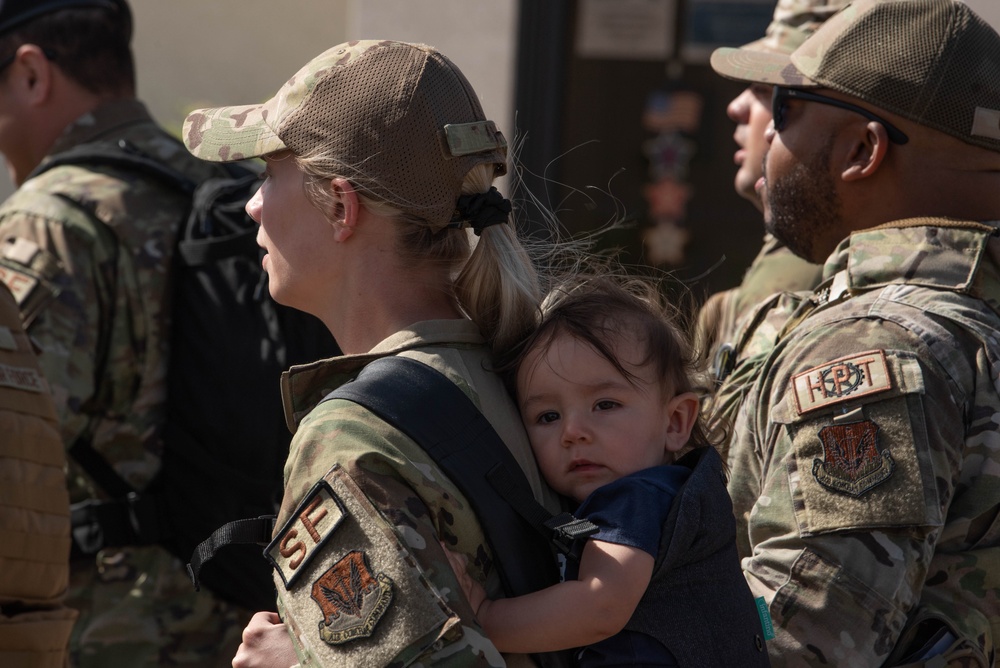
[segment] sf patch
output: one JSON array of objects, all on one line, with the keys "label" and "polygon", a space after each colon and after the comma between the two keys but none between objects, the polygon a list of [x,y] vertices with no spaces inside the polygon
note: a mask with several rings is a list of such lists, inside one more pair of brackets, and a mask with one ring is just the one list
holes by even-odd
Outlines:
[{"label": "sf patch", "polygon": [[838,359],[795,375],[792,379],[792,386],[799,415],[867,395],[888,391],[893,387],[884,352],[880,349]]},{"label": "sf patch", "polygon": [[814,459],[812,472],[815,478],[825,488],[855,497],[859,497],[877,485],[889,479],[896,465],[888,449],[881,451],[877,448],[879,427],[871,419],[858,422],[832,425],[822,428],[818,434],[824,449],[824,460]]},{"label": "sf patch", "polygon": [[286,589],[290,589],[295,581],[306,569],[310,561],[334,532],[344,519],[346,511],[342,503],[325,480],[320,480],[310,491],[302,502],[265,550],[265,554],[283,581]]},{"label": "sf patch", "polygon": [[382,617],[388,609],[393,597],[393,580],[384,573],[373,574],[362,551],[351,551],[324,573],[312,584],[311,597],[322,610],[323,618],[319,623],[319,633],[322,640],[331,645],[339,645],[356,639],[369,637]]}]

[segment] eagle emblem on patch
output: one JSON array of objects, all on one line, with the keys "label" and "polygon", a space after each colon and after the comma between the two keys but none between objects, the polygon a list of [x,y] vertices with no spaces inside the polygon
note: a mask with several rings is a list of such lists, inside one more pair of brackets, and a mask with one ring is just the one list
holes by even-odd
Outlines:
[{"label": "eagle emblem on patch", "polygon": [[814,459],[813,474],[818,482],[828,489],[855,497],[859,497],[890,477],[896,465],[889,450],[878,451],[877,443],[879,426],[870,419],[859,422],[827,426],[820,430],[818,435],[824,447],[824,460]]},{"label": "eagle emblem on patch", "polygon": [[318,623],[320,637],[328,644],[337,645],[361,638],[369,637],[389,607],[393,597],[393,582],[385,573],[373,573],[368,564],[365,554],[360,551],[351,551],[316,580],[312,586],[311,597],[322,609],[323,619]]}]

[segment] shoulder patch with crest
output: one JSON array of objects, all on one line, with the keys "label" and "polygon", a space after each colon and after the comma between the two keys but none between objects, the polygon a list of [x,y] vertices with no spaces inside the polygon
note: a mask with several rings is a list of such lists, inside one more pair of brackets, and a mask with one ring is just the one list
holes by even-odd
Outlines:
[{"label": "shoulder patch with crest", "polygon": [[891,390],[893,386],[884,352],[880,349],[837,359],[795,375],[792,379],[792,388],[796,402],[798,415],[863,396]]},{"label": "shoulder patch with crest", "polygon": [[878,447],[878,425],[870,419],[859,422],[829,425],[821,429],[818,435],[824,447],[824,460],[815,459],[813,465],[813,475],[819,483],[828,489],[855,497],[859,497],[877,485],[889,479],[896,465],[889,450],[880,451]]},{"label": "shoulder patch with crest", "polygon": [[393,595],[393,580],[384,573],[373,573],[363,552],[355,550],[347,554],[317,579],[311,588],[311,597],[322,610],[323,618],[319,625],[319,635],[327,644],[338,645],[357,639],[369,637],[391,603]]},{"label": "shoulder patch with crest", "polygon": [[265,550],[265,554],[283,580],[286,589],[290,589],[293,583],[306,568],[311,560],[344,519],[346,511],[342,503],[325,480],[320,480],[310,491],[292,515]]}]

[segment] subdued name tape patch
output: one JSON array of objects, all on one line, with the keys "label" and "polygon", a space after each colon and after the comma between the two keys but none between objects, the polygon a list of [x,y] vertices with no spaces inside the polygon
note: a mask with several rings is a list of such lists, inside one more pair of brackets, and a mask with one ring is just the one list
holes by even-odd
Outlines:
[{"label": "subdued name tape patch", "polygon": [[293,583],[306,568],[313,557],[334,532],[344,519],[347,513],[343,504],[326,481],[321,480],[310,491],[264,552],[282,578],[286,589],[290,589]]},{"label": "subdued name tape patch", "polygon": [[19,306],[22,305],[32,292],[39,282],[37,278],[25,272],[19,271],[7,266],[0,265],[0,282],[3,282],[9,288]]},{"label": "subdued name tape patch", "polygon": [[45,388],[42,378],[39,372],[33,368],[17,367],[0,364],[0,386],[41,393]]},{"label": "subdued name tape patch", "polygon": [[845,401],[868,395],[882,392],[892,389],[892,382],[883,350],[874,350],[856,355],[838,359],[810,369],[794,376],[792,380],[792,386],[799,415]]}]

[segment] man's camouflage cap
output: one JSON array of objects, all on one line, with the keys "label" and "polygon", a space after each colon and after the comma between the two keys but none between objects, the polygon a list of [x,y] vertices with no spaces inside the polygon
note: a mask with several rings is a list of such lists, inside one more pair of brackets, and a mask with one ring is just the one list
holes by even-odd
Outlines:
[{"label": "man's camouflage cap", "polygon": [[118,12],[123,12],[131,24],[131,12],[125,0],[0,0],[0,36],[42,15],[63,9],[95,7],[101,7]]},{"label": "man's camouflage cap", "polygon": [[740,47],[746,49],[789,54],[796,49],[830,17],[849,4],[850,0],[778,0],[772,19],[763,37]]},{"label": "man's camouflage cap", "polygon": [[458,67],[437,50],[426,45],[371,40],[344,43],[320,54],[289,79],[273,98],[262,104],[197,110],[188,115],[183,128],[184,142],[193,154],[206,160],[226,162],[289,150],[299,157],[319,153],[333,156],[327,171],[347,178],[363,192],[429,222],[434,228],[443,228],[452,218],[465,176],[474,165],[492,163],[498,176],[506,172],[506,140],[493,122],[486,119],[475,92]]},{"label": "man's camouflage cap", "polygon": [[1000,152],[1000,35],[963,3],[956,0],[856,0],[830,19],[790,55],[744,49],[720,48],[713,53],[711,63],[716,72],[728,78],[800,88],[824,87],[835,90],[920,124],[949,134],[971,144]]}]

